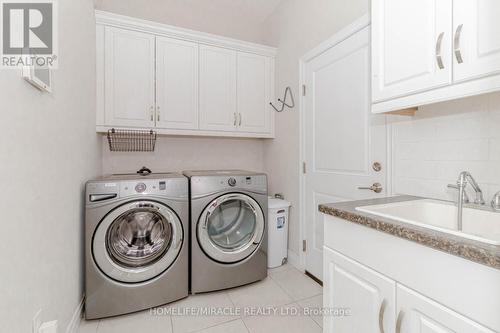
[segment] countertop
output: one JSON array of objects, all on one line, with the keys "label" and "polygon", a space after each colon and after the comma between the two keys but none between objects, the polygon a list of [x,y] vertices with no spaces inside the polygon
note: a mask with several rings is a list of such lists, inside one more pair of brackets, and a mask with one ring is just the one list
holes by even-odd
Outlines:
[{"label": "countertop", "polygon": [[385,204],[411,200],[424,199],[419,197],[409,196],[394,197],[366,200],[352,201],[319,205],[319,211],[325,214],[341,218],[347,221],[361,225],[398,237],[424,245],[429,247],[485,265],[498,269],[500,269],[500,246],[496,246],[430,229],[409,224],[358,211],[354,208],[362,206]]}]

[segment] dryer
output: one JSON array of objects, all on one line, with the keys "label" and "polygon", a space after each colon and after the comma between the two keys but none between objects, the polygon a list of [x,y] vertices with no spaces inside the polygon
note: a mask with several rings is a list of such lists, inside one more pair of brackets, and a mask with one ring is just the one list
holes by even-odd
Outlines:
[{"label": "dryer", "polygon": [[266,235],[267,211],[267,178],[265,174],[246,171],[236,171],[187,171],[183,173],[190,179],[191,258],[190,269],[190,288],[192,293],[199,293],[236,287],[264,279],[267,275],[267,239]]},{"label": "dryer", "polygon": [[118,315],[137,311],[171,302],[188,296],[188,243],[185,239],[189,229],[188,220],[188,179],[180,174],[150,174],[146,172],[142,174],[126,175],[118,175],[91,181],[86,184],[85,277],[86,302],[85,307],[86,319],[93,319]]}]

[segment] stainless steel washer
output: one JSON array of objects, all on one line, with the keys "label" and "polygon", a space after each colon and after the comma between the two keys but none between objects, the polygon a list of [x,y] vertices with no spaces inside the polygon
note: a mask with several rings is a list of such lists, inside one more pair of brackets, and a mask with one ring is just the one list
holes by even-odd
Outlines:
[{"label": "stainless steel washer", "polygon": [[267,178],[265,174],[243,171],[187,171],[183,174],[190,178],[191,246],[191,293],[198,293],[224,289],[243,285],[263,279],[267,276],[267,239],[266,234],[267,212]]},{"label": "stainless steel washer", "polygon": [[93,319],[129,313],[171,302],[188,296],[188,243],[185,239],[188,234],[188,180],[182,174],[172,174],[118,175],[87,182],[86,188],[86,308],[86,319]]}]

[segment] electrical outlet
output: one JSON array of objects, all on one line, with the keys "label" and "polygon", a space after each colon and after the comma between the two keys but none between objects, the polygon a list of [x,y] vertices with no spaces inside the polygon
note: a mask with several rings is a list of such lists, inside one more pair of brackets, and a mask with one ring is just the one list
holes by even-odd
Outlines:
[{"label": "electrical outlet", "polygon": [[41,317],[42,309],[41,309],[37,311],[33,318],[32,325],[32,333],[38,333],[41,325]]},{"label": "electrical outlet", "polygon": [[41,325],[39,329],[38,333],[57,333],[58,329],[58,324],[57,320],[53,320],[55,321],[46,322]]}]

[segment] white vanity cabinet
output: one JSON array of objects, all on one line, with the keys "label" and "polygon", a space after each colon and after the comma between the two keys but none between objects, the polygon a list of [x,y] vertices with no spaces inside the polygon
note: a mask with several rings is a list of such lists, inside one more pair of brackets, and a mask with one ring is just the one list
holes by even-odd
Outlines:
[{"label": "white vanity cabinet", "polygon": [[401,285],[397,285],[397,314],[396,331],[399,333],[446,333],[458,332],[471,333],[492,333],[494,332],[438,303],[412,290]]},{"label": "white vanity cabinet", "polygon": [[104,31],[104,94],[105,98],[104,107],[104,122],[115,126],[134,127],[154,127],[154,109],[155,105],[154,90],[154,61],[155,37],[148,34],[111,27],[107,27]]},{"label": "white vanity cabinet", "polygon": [[348,315],[342,316],[324,315],[324,332],[331,333],[381,333],[491,333],[500,332],[500,270],[475,263],[363,226],[325,214],[324,223],[325,232],[323,266],[323,303],[325,310],[348,311]]},{"label": "white vanity cabinet", "polygon": [[163,37],[156,37],[156,127],[167,129],[198,129],[198,43]]},{"label": "white vanity cabinet", "polygon": [[271,74],[275,72],[271,65],[271,58],[259,55],[239,52],[237,58],[237,78],[238,76],[237,88],[238,94],[237,99],[238,121],[237,123],[239,131],[253,133],[270,133],[273,119],[267,115],[275,111],[268,105],[272,95],[273,80]]},{"label": "white vanity cabinet", "polygon": [[372,0],[372,111],[376,113],[401,110],[427,104],[491,92],[500,90],[500,24],[497,19],[500,15],[500,1],[494,0]]},{"label": "white vanity cabinet", "polygon": [[96,123],[98,132],[105,132],[111,128],[125,128],[154,129],[158,134],[173,135],[229,136],[237,137],[274,138],[274,112],[269,102],[273,101],[274,70],[275,48],[187,30],[100,11],[96,11],[97,116]]},{"label": "white vanity cabinet", "polygon": [[452,22],[452,0],[374,0],[372,4],[373,15],[372,36],[372,102],[377,102],[434,88],[447,85],[452,82],[451,58],[451,38],[450,29]]},{"label": "white vanity cabinet", "polygon": [[394,313],[395,309],[396,283],[392,280],[328,248],[324,248],[324,271],[325,277],[323,281],[324,289],[323,300],[326,308],[347,309],[350,313],[344,316],[324,316],[324,332],[341,332],[345,333],[354,332],[394,332],[395,322]]},{"label": "white vanity cabinet", "polygon": [[[454,47],[455,58],[454,73],[454,81],[458,82],[490,75],[500,74],[500,22],[498,18],[500,17],[500,1],[496,0],[453,0],[453,30],[456,41]],[[462,62],[457,62],[460,57]]]},{"label": "white vanity cabinet", "polygon": [[200,128],[204,130],[225,131],[233,132],[237,130],[237,109],[236,105],[237,91],[237,52],[232,50],[217,47],[203,46],[200,49]]}]

